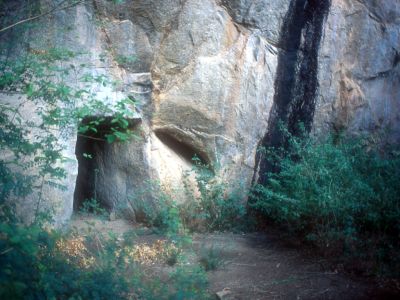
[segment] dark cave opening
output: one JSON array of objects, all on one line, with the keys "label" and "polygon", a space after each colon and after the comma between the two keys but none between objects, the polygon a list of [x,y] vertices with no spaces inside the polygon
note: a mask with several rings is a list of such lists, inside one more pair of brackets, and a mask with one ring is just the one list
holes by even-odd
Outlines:
[{"label": "dark cave opening", "polygon": [[[109,117],[97,118],[99,117],[91,117],[89,118],[85,118],[81,123],[81,127],[97,120],[101,120],[97,126],[96,124],[96,131],[92,131],[83,133],[78,133],[75,150],[75,154],[78,161],[78,172],[74,194],[74,198],[73,207],[74,211],[78,211],[82,208],[85,201],[95,199],[96,203],[102,208],[110,211],[114,208],[107,204],[98,192],[99,188],[98,184],[99,180],[100,172],[106,172],[104,162],[108,158],[110,151],[106,151],[112,146],[113,143],[118,143],[118,140],[111,143],[107,142],[106,135],[113,131],[110,129],[114,126],[112,122],[113,118]],[[141,121],[134,119],[127,120],[131,129]]]},{"label": "dark cave opening", "polygon": [[[92,199],[98,200],[96,192],[97,177],[99,169],[98,162],[98,157],[102,155],[103,151],[102,150],[106,145],[107,142],[98,137],[98,135],[82,135],[78,134],[75,151],[75,154],[78,161],[78,175],[76,181],[76,185],[74,193],[74,206],[73,204],[74,211],[78,211],[82,208],[85,201]],[[110,209],[102,204],[101,205],[103,208]]]},{"label": "dark cave opening", "polygon": [[185,142],[180,138],[172,133],[166,131],[160,130],[156,130],[156,135],[164,144],[181,157],[188,162],[194,164],[193,158],[196,157],[198,158],[201,165],[206,166],[210,166],[210,160],[205,152],[197,149],[188,143]]}]

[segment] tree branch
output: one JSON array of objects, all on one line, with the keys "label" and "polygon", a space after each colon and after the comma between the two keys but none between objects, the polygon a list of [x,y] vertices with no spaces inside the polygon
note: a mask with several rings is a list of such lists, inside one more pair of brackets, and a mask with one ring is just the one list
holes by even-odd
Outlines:
[{"label": "tree branch", "polygon": [[101,141],[105,142],[107,140],[103,139],[94,137],[82,134],[78,134],[78,136],[79,136],[90,139],[94,140]]},{"label": "tree branch", "polygon": [[0,29],[0,33],[12,28],[18,25],[31,21],[35,20],[48,15],[56,12],[57,11],[58,11],[70,8],[75,6],[85,1],[86,0],[80,0],[69,5],[68,5],[61,7],[64,3],[68,1],[69,0],[64,0],[58,5],[54,8],[44,13],[25,19],[19,21],[15,23]]},{"label": "tree branch", "polygon": [[0,255],[3,255],[13,250],[13,247],[10,248],[5,250],[0,253]]}]

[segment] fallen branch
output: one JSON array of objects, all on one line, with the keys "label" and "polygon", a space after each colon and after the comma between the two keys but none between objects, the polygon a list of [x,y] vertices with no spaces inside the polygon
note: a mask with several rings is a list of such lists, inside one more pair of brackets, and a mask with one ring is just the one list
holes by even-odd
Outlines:
[{"label": "fallen branch", "polygon": [[44,13],[25,19],[19,21],[15,23],[0,29],[0,33],[12,28],[16,26],[27,22],[32,21],[51,14],[56,12],[57,11],[64,10],[75,6],[85,1],[86,0],[80,0],[69,5],[68,5],[61,7],[59,7],[69,0],[64,0],[58,5],[54,8]]},{"label": "fallen branch", "polygon": [[3,255],[13,250],[13,247],[10,248],[5,250],[0,253],[0,255]]},{"label": "fallen branch", "polygon": [[78,134],[78,136],[79,136],[90,139],[94,140],[101,141],[105,142],[107,140],[100,138],[98,138],[82,134]]}]

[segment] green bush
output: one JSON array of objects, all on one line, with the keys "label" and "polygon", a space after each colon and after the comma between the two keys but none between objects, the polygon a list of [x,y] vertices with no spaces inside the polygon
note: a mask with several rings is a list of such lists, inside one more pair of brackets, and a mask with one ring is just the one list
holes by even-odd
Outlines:
[{"label": "green bush", "polygon": [[92,199],[85,199],[82,204],[81,209],[80,207],[79,213],[85,216],[93,215],[101,218],[106,219],[108,215],[108,213],[106,209],[102,207],[98,200],[94,198],[90,198]]},{"label": "green bush", "polygon": [[198,266],[180,266],[171,274],[170,279],[174,283],[171,287],[170,293],[167,299],[177,299],[175,300],[184,299],[212,299],[207,291],[208,283],[207,277],[205,273],[204,269]]},{"label": "green bush", "polygon": [[[162,188],[158,182],[145,182],[143,188],[139,189],[135,194],[131,195],[128,200],[128,204],[135,213],[137,221],[142,222],[162,233],[173,235],[183,233],[183,227],[178,206],[176,202],[171,197],[171,196],[164,192]],[[155,203],[149,201],[149,197],[153,197],[156,199]]]},{"label": "green bush", "polygon": [[257,185],[252,194],[251,207],[257,210],[268,220],[285,227],[289,232],[303,237],[325,251],[338,255],[344,255],[351,259],[359,258],[361,262],[369,261],[369,271],[375,272],[380,271],[399,270],[400,204],[400,153],[395,151],[387,151],[385,156],[369,147],[365,140],[353,141],[342,139],[335,142],[331,139],[320,141],[305,137],[298,138],[288,135],[288,144],[287,149],[265,149],[265,156],[269,158],[271,165],[278,166],[278,173],[268,173],[268,181],[265,186]]},{"label": "green bush", "polygon": [[217,269],[223,265],[224,264],[224,260],[222,258],[222,250],[214,245],[211,245],[211,247],[202,247],[199,252],[199,261],[205,270],[206,271],[212,271]]},{"label": "green bush", "polygon": [[187,177],[194,172],[199,197],[195,197],[196,192],[187,180],[185,183],[187,196],[190,200],[189,202],[180,206],[181,215],[186,228],[193,230],[205,230],[209,231],[216,230],[243,230],[246,223],[244,219],[246,215],[246,207],[245,202],[246,194],[244,193],[245,189],[239,182],[236,185],[218,181],[215,177],[214,173],[209,166],[201,162],[200,158],[194,157],[193,160],[194,166],[191,172],[187,173]]},{"label": "green bush", "polygon": [[[29,226],[21,226],[14,223],[9,224],[4,223],[0,225],[0,265],[0,298],[6,299],[123,299],[128,292],[127,283],[116,264],[111,264],[111,256],[90,264],[84,261],[85,257],[77,255],[77,251],[85,250],[82,243],[76,244],[72,251],[60,246],[59,242],[62,241],[62,237],[58,232],[46,230],[37,224]],[[92,254],[81,252],[89,258]]]}]

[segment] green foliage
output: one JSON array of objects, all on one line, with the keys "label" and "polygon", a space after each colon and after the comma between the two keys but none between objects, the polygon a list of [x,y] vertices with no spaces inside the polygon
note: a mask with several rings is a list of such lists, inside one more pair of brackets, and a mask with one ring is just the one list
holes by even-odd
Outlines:
[{"label": "green foliage", "polygon": [[[212,230],[245,229],[246,222],[243,221],[246,214],[244,188],[238,185],[234,188],[223,183],[219,183],[215,181],[214,173],[196,157],[194,159],[195,164],[192,171],[195,175],[197,186],[197,191],[193,190],[189,182],[190,173],[186,173],[185,188],[186,195],[188,199],[185,203],[178,204],[168,193],[164,192],[162,187],[157,183],[148,183],[141,189],[131,196],[128,202],[130,206],[136,214],[136,219],[156,228],[161,232],[171,235],[182,234],[188,229],[193,231]],[[149,197],[156,199],[153,204]]]},{"label": "green foliage", "polygon": [[111,1],[115,4],[121,4],[125,2],[125,0],[108,0]]},{"label": "green foliage", "polygon": [[[200,197],[195,197],[196,191],[194,192],[187,179],[185,183],[187,195],[191,199],[190,203],[185,204],[181,206],[181,214],[187,227],[195,230],[199,230],[205,225],[207,230],[211,230],[246,229],[240,226],[246,224],[243,221],[246,214],[244,187],[240,184],[230,185],[226,183],[217,181],[210,167],[202,162],[198,157],[193,157],[194,166],[191,173],[194,173]],[[187,178],[189,177],[190,173],[188,173]],[[193,222],[194,219],[198,222]]]},{"label": "green foliage", "polygon": [[200,263],[206,271],[212,271],[217,269],[223,265],[224,263],[222,256],[221,249],[220,249],[214,246],[216,245],[211,245],[211,247],[202,247],[200,250],[199,257],[199,261]]},{"label": "green foliage", "polygon": [[74,255],[59,247],[58,243],[61,239],[61,235],[56,232],[45,230],[37,224],[26,227],[3,223],[0,226],[0,241],[0,263],[2,267],[0,271],[0,298],[6,299],[123,299],[128,292],[127,283],[122,276],[117,264],[111,262],[111,256],[105,257],[87,266],[80,265]]},{"label": "green foliage", "polygon": [[262,213],[266,219],[281,225],[293,234],[299,235],[316,245],[325,252],[335,255],[343,255],[353,259],[357,258],[371,263],[370,272],[381,271],[391,265],[392,271],[398,269],[400,258],[398,254],[400,230],[400,184],[400,152],[391,152],[385,157],[373,149],[368,149],[366,141],[332,140],[318,141],[305,137],[298,138],[291,136],[286,132],[289,141],[287,149],[266,149],[266,155],[274,165],[279,167],[280,172],[268,174],[268,183],[264,186],[256,186],[253,195],[252,207]]},{"label": "green foliage", "polygon": [[170,266],[173,266],[177,264],[180,256],[181,254],[181,252],[179,248],[173,248],[168,254],[165,258],[165,262]]},{"label": "green foliage", "polygon": [[[172,236],[183,232],[183,226],[181,221],[179,208],[177,204],[168,194],[164,192],[159,184],[155,182],[144,183],[144,187],[129,198],[128,203],[136,214],[139,221],[143,221],[150,226],[156,228],[159,232],[168,234]],[[149,197],[155,197],[157,203],[151,204],[149,203]]]},{"label": "green foliage", "polygon": [[131,56],[117,55],[116,60],[119,65],[124,65],[133,63],[138,59],[134,56]]},{"label": "green foliage", "polygon": [[171,275],[171,279],[174,283],[169,296],[168,299],[207,299],[211,299],[207,292],[208,282],[207,277],[203,268],[199,267],[187,266],[179,266]]},{"label": "green foliage", "polygon": [[37,224],[26,227],[2,223],[0,227],[0,282],[0,299],[7,299],[207,299],[207,276],[201,267],[187,264],[179,265],[166,277],[162,281],[156,278],[149,277],[145,268],[138,263],[133,262],[129,255],[129,250],[132,245],[130,241],[119,241],[116,237],[111,235],[107,238],[98,233],[93,233],[84,239],[78,236],[61,234],[55,231],[49,231]]},{"label": "green foliage", "polygon": [[115,113],[111,122],[110,133],[105,134],[108,143],[112,143],[115,141],[127,142],[130,138],[134,136],[133,132],[130,129],[130,124],[128,120],[127,121],[127,116],[132,117],[133,113],[132,106],[133,108],[136,103],[127,97],[116,104],[116,108],[117,112]]},{"label": "green foliage", "polygon": [[106,209],[101,206],[97,199],[93,198],[89,199],[86,199],[84,200],[80,209],[80,213],[87,216],[90,215],[95,215],[104,218],[106,218],[108,214]]}]

